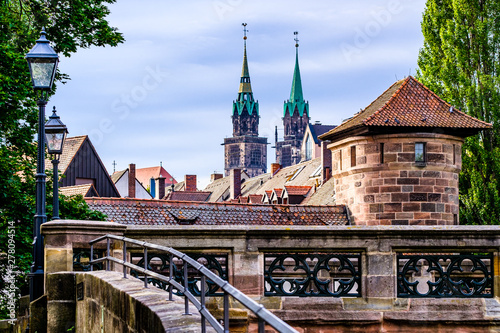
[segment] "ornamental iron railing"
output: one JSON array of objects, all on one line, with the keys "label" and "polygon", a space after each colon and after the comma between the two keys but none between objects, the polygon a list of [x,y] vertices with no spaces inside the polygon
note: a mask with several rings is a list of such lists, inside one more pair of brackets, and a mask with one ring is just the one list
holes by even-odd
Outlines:
[{"label": "ornamental iron railing", "polygon": [[[73,249],[73,271],[91,271],[90,258],[90,249]],[[97,259],[103,257],[103,251],[94,251],[93,255],[94,259]],[[104,264],[100,263],[96,265],[98,270],[102,270]]]},{"label": "ornamental iron railing", "polygon": [[272,253],[274,254],[264,254],[265,268],[264,274],[265,284],[264,296],[296,296],[309,297],[314,296],[319,297],[323,296],[336,297],[361,297],[361,254],[357,253]]},{"label": "ornamental iron railing", "polygon": [[450,254],[435,254],[427,253],[425,254],[397,254],[397,261],[398,270],[397,281],[397,289],[398,293],[397,297],[416,298],[421,298],[425,297],[434,298],[441,298],[445,297],[449,298],[472,297],[493,297],[493,254],[489,253],[473,254],[474,253]]},{"label": "ornamental iron railing", "polygon": [[[148,269],[164,276],[170,276],[170,269],[172,268],[173,272],[172,276],[179,284],[184,285],[183,263],[181,259],[160,253],[150,253],[147,259],[148,263],[147,265]],[[228,277],[227,268],[228,254],[212,254],[190,253],[189,256],[207,268],[223,280],[227,281]],[[200,296],[201,292],[201,274],[196,270],[188,267],[188,288],[191,293],[196,296]],[[218,285],[207,279],[206,284],[206,296],[222,296],[224,294]],[[169,284],[161,280],[151,277],[149,277],[147,282],[163,290],[168,290]],[[140,267],[144,267],[144,255],[137,253],[130,253],[132,263]],[[130,274],[135,277],[143,280],[147,277],[135,270],[131,270]],[[179,296],[183,293],[174,287],[173,293]],[[173,261],[173,265],[170,265],[171,258]]]},{"label": "ornamental iron railing", "polygon": [[[258,304],[240,291],[222,279],[202,264],[183,253],[172,248],[153,244],[128,238],[108,234],[91,241],[91,251],[90,258],[93,258],[94,244],[105,240],[107,245],[106,255],[102,258],[95,259],[90,262],[92,271],[94,264],[105,263],[106,270],[110,271],[112,262],[123,266],[123,277],[127,278],[127,269],[134,270],[145,276],[144,281],[144,287],[148,288],[149,277],[157,279],[168,284],[169,300],[173,300],[173,292],[174,288],[183,294],[185,301],[185,315],[189,314],[189,301],[193,304],[201,315],[201,333],[206,332],[206,321],[219,333],[229,333],[229,296],[240,303],[253,313],[258,321],[258,333],[264,333],[266,329],[266,323],[279,332],[298,332],[262,306]],[[210,281],[218,286],[223,293],[223,315],[222,324],[210,313],[206,307],[205,299],[207,290],[207,281]],[[169,262],[170,268],[168,277],[167,277],[148,269],[148,250],[166,253],[170,258]],[[127,261],[127,244],[132,244],[143,248],[144,268]],[[188,269],[193,269],[201,273],[200,294],[199,299],[190,292],[188,285]],[[111,256],[111,240],[122,242],[124,261]],[[175,257],[183,262],[182,268],[184,285],[179,283],[173,277]]]}]

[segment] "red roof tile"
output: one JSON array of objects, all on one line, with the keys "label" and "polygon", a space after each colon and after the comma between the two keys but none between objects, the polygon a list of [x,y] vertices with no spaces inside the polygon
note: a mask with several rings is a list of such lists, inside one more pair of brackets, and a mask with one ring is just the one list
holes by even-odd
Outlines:
[{"label": "red roof tile", "polygon": [[251,205],[245,204],[198,202],[185,202],[123,198],[89,198],[85,200],[91,209],[101,211],[107,215],[107,221],[131,225],[174,225],[183,224],[206,225],[344,225],[348,224],[346,207],[342,205],[334,206],[319,206],[271,205],[257,204]]},{"label": "red roof tile", "polygon": [[308,194],[312,187],[310,186],[285,186],[285,192],[290,196],[296,195],[303,196],[304,196]]},{"label": "red roof tile", "polygon": [[155,166],[157,167],[140,168],[136,170],[136,179],[145,187],[149,186],[151,178],[157,179],[160,175],[165,178],[165,182],[166,186],[172,183],[176,184],[178,182],[161,166]]},{"label": "red roof tile", "polygon": [[419,129],[430,128],[468,129],[462,135],[470,135],[470,130],[491,129],[492,125],[468,115],[454,108],[414,78],[410,76],[395,83],[367,107],[351,118],[325,134],[319,136],[323,140],[327,140],[347,132],[362,128],[374,127],[409,128]]}]

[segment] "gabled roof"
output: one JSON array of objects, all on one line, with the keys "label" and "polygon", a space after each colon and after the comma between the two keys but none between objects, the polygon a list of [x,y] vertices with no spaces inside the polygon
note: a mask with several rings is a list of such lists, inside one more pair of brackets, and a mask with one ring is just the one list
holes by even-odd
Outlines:
[{"label": "gabled roof", "polygon": [[366,108],[332,130],[320,136],[321,140],[332,140],[349,135],[364,134],[372,131],[385,132],[431,131],[436,128],[451,131],[457,135],[466,137],[473,134],[482,129],[489,129],[492,125],[468,115],[452,106],[411,76],[396,82]]},{"label": "gabled roof", "polygon": [[[120,195],[107,171],[95,148],[87,135],[83,136],[69,137],[64,141],[63,150],[60,156],[59,165],[61,187],[75,186],[77,178],[91,178],[95,180],[95,189],[99,191],[99,194],[108,197],[114,197]],[[46,158],[46,167],[50,166],[50,160]]]},{"label": "gabled roof", "polygon": [[337,126],[333,125],[332,125],[312,124],[308,124],[308,128],[311,133],[312,136],[316,145],[320,145],[320,141],[318,137],[327,132],[335,128]]},{"label": "gabled roof", "polygon": [[178,182],[161,166],[152,167],[136,169],[136,179],[146,188],[150,183],[151,178],[157,179],[161,175],[165,180],[165,184],[168,185],[172,183],[176,184]]},{"label": "gabled roof", "polygon": [[91,209],[100,211],[107,215],[106,221],[120,223],[128,225],[176,225],[183,224],[206,225],[314,225],[347,225],[348,221],[346,207],[342,205],[336,206],[301,206],[244,204],[184,202],[157,200],[118,198],[90,198],[85,200]]},{"label": "gabled roof", "polygon": [[66,170],[73,160],[76,154],[81,147],[84,142],[87,138],[86,134],[85,136],[67,137],[64,142],[62,153],[60,156],[59,166],[58,166],[60,174],[64,174]]},{"label": "gabled roof", "polygon": [[262,195],[252,194],[251,194],[247,197],[249,197],[249,203],[254,204],[258,204],[262,203]]},{"label": "gabled roof", "polygon": [[176,191],[172,192],[169,192],[165,198],[165,200],[174,201],[182,201],[199,202],[203,202],[207,201],[211,194],[211,192],[193,191]]},{"label": "gabled roof", "polygon": [[111,176],[112,182],[116,184],[121,178],[124,175],[128,172],[128,168],[126,169],[121,171],[117,171],[112,174]]},{"label": "gabled roof", "polygon": [[99,195],[93,184],[81,184],[83,185],[68,186],[59,188],[59,193],[65,196],[81,195],[84,197],[99,197]]}]

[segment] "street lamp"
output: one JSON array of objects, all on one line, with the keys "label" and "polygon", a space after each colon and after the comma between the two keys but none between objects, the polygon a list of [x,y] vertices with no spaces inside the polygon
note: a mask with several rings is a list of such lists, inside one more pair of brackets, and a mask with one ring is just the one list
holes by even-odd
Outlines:
[{"label": "street lamp", "polygon": [[43,241],[41,235],[41,226],[46,220],[45,202],[46,198],[45,151],[45,107],[47,103],[48,97],[53,84],[59,59],[57,54],[50,45],[45,36],[46,34],[44,29],[42,29],[41,35],[32,49],[26,56],[34,89],[38,96],[37,104],[39,108],[38,137],[37,170],[36,177],[36,212],[34,218],[34,234],[33,263],[31,267],[30,278],[30,301],[33,301],[42,296],[44,292],[44,272]]},{"label": "street lamp", "polygon": [[52,161],[53,167],[53,220],[59,219],[59,208],[58,185],[59,178],[58,175],[58,170],[59,158],[62,153],[65,137],[68,132],[66,126],[60,119],[60,118],[56,113],[56,109],[54,105],[53,113],[45,124],[45,134],[48,152],[53,157]]}]

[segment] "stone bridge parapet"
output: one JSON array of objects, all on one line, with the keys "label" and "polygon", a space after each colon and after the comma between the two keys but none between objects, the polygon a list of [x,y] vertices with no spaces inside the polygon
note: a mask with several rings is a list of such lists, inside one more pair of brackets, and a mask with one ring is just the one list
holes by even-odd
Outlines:
[{"label": "stone bridge parapet", "polygon": [[[305,332],[414,332],[492,332],[500,329],[500,227],[496,226],[298,226],[140,226],[128,225],[121,230],[119,235],[160,245],[172,247],[187,254],[227,254],[227,278],[232,285],[259,302],[300,331]],[[60,253],[46,251],[47,256],[65,256],[65,259],[46,258],[46,263],[72,261],[72,238],[81,239],[76,225],[72,225],[66,238],[60,237],[65,225],[71,225],[67,220],[43,224],[46,250],[57,246],[68,250]],[[452,287],[458,277],[464,281],[455,288],[459,294],[428,286],[442,278]],[[294,292],[300,288],[293,284],[293,279],[303,282],[307,280],[313,287],[302,290],[302,295]],[[330,279],[331,283],[320,297],[313,295],[321,291],[321,283]],[[304,273],[303,267],[296,268],[295,258],[309,266],[310,272]],[[282,255],[282,273],[271,262]],[[109,232],[97,228],[98,222],[91,222],[96,229],[96,237]],[[288,279],[281,287],[272,286],[270,277],[279,282]],[[339,272],[342,260],[353,269]],[[346,281],[352,281],[348,291],[342,292],[341,286]],[[328,268],[318,266],[321,260],[328,260]],[[114,245],[113,249],[118,257],[122,250]],[[87,231],[89,226],[82,222],[77,224]],[[475,288],[477,293],[471,297],[466,294]],[[484,275],[482,287],[475,287]],[[249,318],[250,332],[253,328],[252,318]],[[456,275],[461,268],[466,275]],[[213,297],[213,304],[218,305],[217,297]],[[111,267],[120,272],[122,267]],[[69,242],[63,246],[61,239]],[[355,275],[357,280],[348,280]],[[127,250],[134,254],[133,248]]]}]

